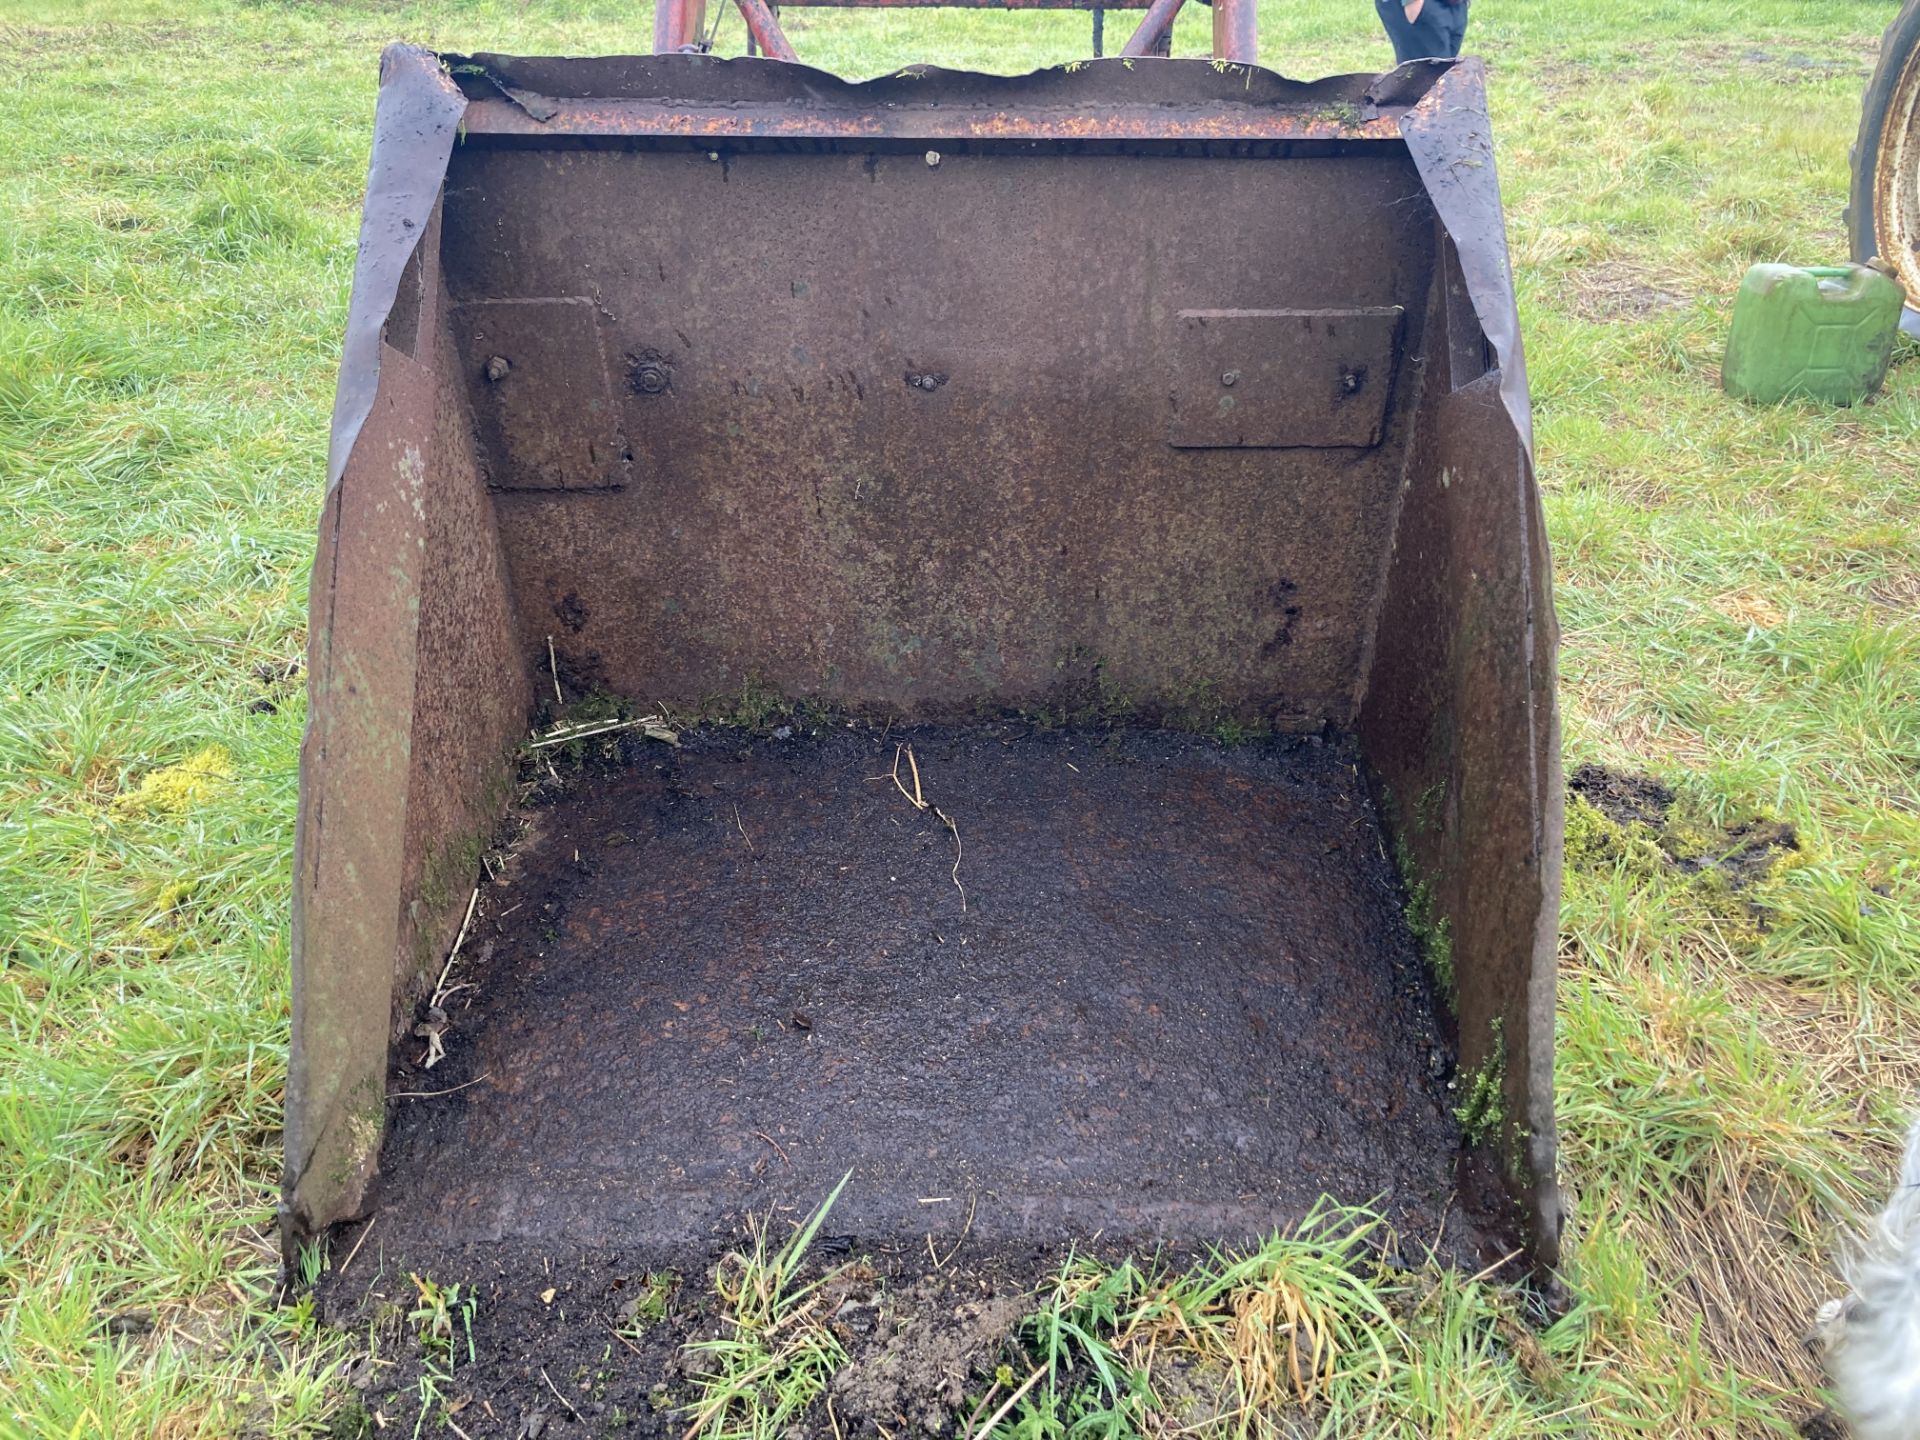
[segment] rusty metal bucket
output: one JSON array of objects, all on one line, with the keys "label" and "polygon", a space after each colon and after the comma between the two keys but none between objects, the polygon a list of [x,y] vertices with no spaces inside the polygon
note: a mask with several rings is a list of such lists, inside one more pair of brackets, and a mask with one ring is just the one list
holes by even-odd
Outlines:
[{"label": "rusty metal bucket", "polygon": [[[1531,462],[1529,407],[1479,66],[1467,60],[1301,84],[1240,64],[1105,61],[1012,79],[918,69],[858,85],[792,64],[686,55],[596,60],[447,57],[398,46],[386,54],[312,593],[311,714],[303,755],[293,920],[294,1002],[283,1219],[290,1247],[369,1208],[392,1113],[390,1059],[453,943],[552,658],[573,686],[678,707],[750,682],[851,713],[957,724],[1044,709],[1069,669],[1093,665],[1141,733],[1189,713],[1196,693],[1244,732],[1326,737],[1366,788],[1320,849],[1374,867],[1395,851],[1440,977],[1431,989],[1458,1054],[1450,1091],[1421,1092],[1422,1124],[1506,1194],[1537,1263],[1558,1257],[1551,1067],[1561,808],[1549,563]],[[1242,909],[1309,903],[1258,893],[1266,838],[1223,827],[1221,934]],[[1237,1143],[1181,1100],[1181,1161],[1155,1173],[1146,1115],[1142,1182],[1172,1192]],[[1022,826],[1017,792],[999,814],[1036,864],[1114,816]],[[1310,1042],[1258,1018],[1232,1043],[1279,1075]],[[508,1116],[525,1077],[488,1072],[447,1104]],[[635,1108],[671,1063],[634,1038],[619,1103]],[[1293,782],[1215,769],[1170,796],[1245,795]],[[884,1089],[837,1114],[838,1133],[901,1126]],[[1353,1099],[1349,1122],[1389,1142],[1407,1114]],[[1094,956],[1061,1010],[1084,1016],[1113,968]],[[1255,1181],[1233,1180],[1237,1216],[1290,1217]],[[638,946],[663,892],[645,885],[621,899]],[[992,917],[992,834],[980,844],[972,917]],[[1366,942],[1328,991],[1370,995]],[[1138,962],[1178,1009],[1181,960]],[[959,1138],[1002,1119],[917,1114]],[[565,1085],[565,1040],[549,1040],[541,1080]],[[1045,1043],[1100,1059],[1083,1025]],[[515,1063],[512,1015],[498,1020],[498,1067]],[[604,1174],[567,1204],[590,1210],[612,1186]],[[1314,1135],[1279,1135],[1274,1155],[1311,1153]],[[1047,968],[1035,953],[994,984]],[[1285,1105],[1248,1126],[1286,1131]],[[418,1164],[421,1136],[387,1170]]]}]

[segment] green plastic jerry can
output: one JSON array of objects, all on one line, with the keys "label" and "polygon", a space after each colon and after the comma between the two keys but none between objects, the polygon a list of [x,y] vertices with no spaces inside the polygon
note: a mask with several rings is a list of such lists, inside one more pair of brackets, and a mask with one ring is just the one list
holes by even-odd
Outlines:
[{"label": "green plastic jerry can", "polygon": [[1887,372],[1904,304],[1904,290],[1886,275],[1862,265],[1802,268],[1783,264],[1757,264],[1748,270],[1738,291],[1722,374],[1724,390],[1737,398],[1768,404],[1796,395],[1843,406],[1859,403],[1879,388]]}]

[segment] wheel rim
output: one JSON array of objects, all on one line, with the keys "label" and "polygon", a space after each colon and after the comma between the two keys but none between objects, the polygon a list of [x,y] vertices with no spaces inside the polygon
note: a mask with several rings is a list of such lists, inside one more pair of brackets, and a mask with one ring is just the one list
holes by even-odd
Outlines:
[{"label": "wheel rim", "polygon": [[1916,48],[1906,59],[1889,104],[1874,168],[1874,207],[1877,247],[1882,261],[1893,268],[1905,289],[1909,309],[1920,309],[1920,48]]}]

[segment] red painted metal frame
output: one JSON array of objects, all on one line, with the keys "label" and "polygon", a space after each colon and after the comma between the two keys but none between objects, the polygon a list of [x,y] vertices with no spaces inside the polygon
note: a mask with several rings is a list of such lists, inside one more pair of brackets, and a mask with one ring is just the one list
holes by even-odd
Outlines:
[{"label": "red painted metal frame", "polygon": [[736,0],[754,42],[762,53],[769,58],[789,62],[797,62],[797,56],[766,0]]},{"label": "red painted metal frame", "polygon": [[704,29],[705,0],[658,0],[655,12],[653,47],[656,54],[676,53],[686,48],[699,46]]},{"label": "red painted metal frame", "polygon": [[1185,0],[1151,0],[1151,4],[1132,35],[1120,51],[1121,56],[1127,58],[1146,57],[1159,51],[1162,39],[1170,35],[1173,22]]},{"label": "red painted metal frame", "polygon": [[[1168,54],[1172,25],[1184,0],[999,0],[787,0],[791,3],[815,7],[912,8],[942,7],[1023,10],[1060,9],[1088,10],[1145,9],[1145,14],[1120,54],[1132,58]],[[1213,51],[1215,59],[1252,64],[1257,60],[1257,14],[1255,0],[1211,0]],[[656,54],[705,48],[705,0],[657,0],[652,43]],[[771,58],[792,63],[798,58],[768,0],[734,0],[747,23],[752,45]]]}]

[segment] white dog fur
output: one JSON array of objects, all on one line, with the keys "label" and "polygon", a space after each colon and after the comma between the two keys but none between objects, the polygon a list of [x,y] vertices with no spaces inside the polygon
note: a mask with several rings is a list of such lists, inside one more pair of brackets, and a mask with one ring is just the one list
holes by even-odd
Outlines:
[{"label": "white dog fur", "polygon": [[1839,1405],[1856,1440],[1920,1440],[1920,1120],[1916,1120],[1908,1139],[1898,1185],[1888,1205],[1846,1255],[1841,1268],[1851,1294],[1821,1306],[1813,1333]]}]

